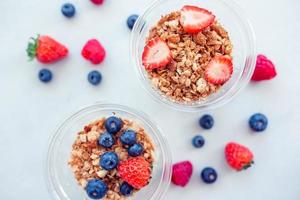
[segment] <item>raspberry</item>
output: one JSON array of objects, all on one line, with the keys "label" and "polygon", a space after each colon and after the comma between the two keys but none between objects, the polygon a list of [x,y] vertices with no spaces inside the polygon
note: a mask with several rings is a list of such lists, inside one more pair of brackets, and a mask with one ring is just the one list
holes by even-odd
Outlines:
[{"label": "raspberry", "polygon": [[88,41],[83,48],[81,53],[83,57],[90,61],[94,64],[100,64],[104,59],[106,55],[106,53],[104,47],[100,44],[98,40],[94,39],[92,39]]},{"label": "raspberry", "polygon": [[253,75],[251,80],[254,81],[269,80],[273,78],[277,75],[276,71],[275,66],[272,62],[271,60],[270,60],[265,56],[261,54],[260,53],[257,57],[256,67]]},{"label": "raspberry", "polygon": [[91,2],[97,5],[103,4],[104,0],[91,0]]},{"label": "raspberry", "polygon": [[173,165],[172,182],[173,184],[184,187],[185,186],[186,186],[189,181],[193,171],[193,167],[191,163],[192,162],[186,161],[182,161],[184,162],[177,163]]}]

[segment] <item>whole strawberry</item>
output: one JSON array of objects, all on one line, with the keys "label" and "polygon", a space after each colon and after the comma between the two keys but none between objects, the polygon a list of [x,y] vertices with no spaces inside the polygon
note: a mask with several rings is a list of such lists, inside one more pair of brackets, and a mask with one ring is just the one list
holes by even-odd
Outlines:
[{"label": "whole strawberry", "polygon": [[270,79],[274,78],[277,74],[275,67],[275,66],[272,61],[267,58],[267,57],[261,54],[260,53],[257,57],[256,66],[254,73],[251,80],[254,81],[270,80]]},{"label": "whole strawberry", "polygon": [[81,53],[83,57],[90,61],[94,64],[100,64],[104,59],[106,55],[105,49],[104,48],[100,43],[99,41],[95,39],[92,39],[88,41],[84,46]]},{"label": "whole strawberry", "polygon": [[252,152],[246,147],[242,145],[236,143],[230,142],[232,143],[228,143],[225,148],[225,155],[227,162],[230,166],[238,171],[244,170],[250,167],[254,163],[253,158],[254,157]]},{"label": "whole strawberry", "polygon": [[191,162],[187,161],[182,161],[184,162],[180,162],[173,165],[172,179],[172,183],[176,185],[184,187],[185,186],[186,186],[190,179],[193,171],[193,167]]},{"label": "whole strawberry", "polygon": [[27,53],[28,57],[29,55],[30,60],[33,60],[35,57],[39,62],[44,63],[52,63],[62,59],[62,58],[66,57],[68,53],[68,49],[63,45],[55,40],[49,36],[45,35],[38,35],[37,38],[31,38],[33,41],[28,42]]},{"label": "whole strawberry", "polygon": [[129,159],[120,163],[118,167],[118,172],[122,180],[126,182],[132,186],[137,189],[141,189],[142,188],[148,184],[151,177],[151,168],[149,162],[147,162],[144,158],[140,156],[140,157],[129,158]]}]

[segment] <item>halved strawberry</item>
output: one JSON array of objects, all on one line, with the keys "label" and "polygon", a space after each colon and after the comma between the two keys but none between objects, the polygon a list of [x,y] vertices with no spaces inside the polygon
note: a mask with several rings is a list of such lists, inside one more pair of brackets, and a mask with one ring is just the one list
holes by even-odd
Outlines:
[{"label": "halved strawberry", "polygon": [[145,47],[142,56],[142,60],[143,64],[147,70],[151,70],[159,68],[164,67],[168,64],[169,64],[172,59],[171,54],[171,52],[168,46],[163,40],[158,37],[155,38],[150,40]]},{"label": "halved strawberry", "polygon": [[223,85],[225,82],[229,80],[233,72],[233,66],[232,59],[226,56],[215,56],[206,67],[205,72],[205,79],[209,82],[213,84]]},{"label": "halved strawberry", "polygon": [[185,32],[192,33],[197,33],[201,31],[209,26],[214,22],[215,18],[215,16],[209,11],[205,9],[194,6],[185,5],[181,10],[181,13],[180,22],[183,27]]}]

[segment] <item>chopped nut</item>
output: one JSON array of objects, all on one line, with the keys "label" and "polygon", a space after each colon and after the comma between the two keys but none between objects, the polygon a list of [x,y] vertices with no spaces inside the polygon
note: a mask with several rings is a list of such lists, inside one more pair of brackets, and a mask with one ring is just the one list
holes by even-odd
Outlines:
[{"label": "chopped nut", "polygon": [[97,171],[96,173],[99,178],[103,178],[107,175],[108,171],[104,170],[99,170],[101,171]]}]

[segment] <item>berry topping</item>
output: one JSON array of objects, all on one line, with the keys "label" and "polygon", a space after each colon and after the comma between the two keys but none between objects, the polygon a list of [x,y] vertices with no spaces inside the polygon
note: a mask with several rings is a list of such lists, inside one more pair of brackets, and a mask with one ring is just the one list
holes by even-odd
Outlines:
[{"label": "berry topping", "polygon": [[207,114],[205,115],[203,115],[199,120],[199,125],[204,129],[210,129],[212,128],[214,124],[214,120],[212,116]]},{"label": "berry topping", "polygon": [[225,155],[227,162],[230,166],[238,171],[249,168],[254,163],[253,160],[253,155],[251,151],[246,147],[236,143],[230,142],[232,143],[228,143],[225,148]]},{"label": "berry topping", "polygon": [[103,169],[108,170],[112,170],[116,168],[119,163],[119,159],[116,153],[112,152],[108,152],[104,153],[104,154],[100,156],[100,165]]},{"label": "berry topping", "polygon": [[214,22],[215,18],[215,16],[209,11],[205,9],[194,6],[190,6],[186,5],[181,9],[181,13],[180,22],[185,32],[192,33],[197,33],[201,31],[209,26]]},{"label": "berry topping", "polygon": [[104,48],[100,43],[99,41],[95,39],[91,39],[85,44],[81,52],[82,56],[93,63],[94,64],[100,64],[105,59],[106,53]]},{"label": "berry topping", "polygon": [[62,59],[62,58],[66,57],[68,53],[68,49],[63,45],[58,42],[52,38],[48,36],[38,35],[38,37],[36,38],[30,38],[34,41],[29,42],[28,45],[27,50],[27,54],[32,61],[36,57],[38,61],[42,63],[52,63]]},{"label": "berry topping", "polygon": [[125,196],[129,196],[131,195],[133,191],[133,187],[127,183],[125,182],[123,182],[120,187],[120,193]]},{"label": "berry topping", "polygon": [[101,134],[98,140],[98,144],[105,148],[109,148],[113,146],[115,143],[115,141],[112,135],[111,134],[106,132],[106,133]]},{"label": "berry topping", "polygon": [[142,56],[142,61],[144,66],[147,70],[151,70],[159,68],[166,67],[166,65],[170,63],[172,59],[171,52],[167,44],[163,40],[158,37],[155,38],[150,40],[145,47]]},{"label": "berry topping", "polygon": [[137,20],[139,16],[135,14],[131,15],[130,15],[127,20],[127,25],[130,30],[132,30],[136,21]]},{"label": "berry topping", "polygon": [[275,66],[271,60],[270,60],[265,56],[260,54],[260,55],[257,56],[256,67],[253,75],[251,80],[254,81],[269,80],[275,77],[277,74],[275,67]]},{"label": "berry topping", "polygon": [[140,189],[147,185],[149,182],[151,174],[150,164],[142,157],[136,157],[134,158],[129,158],[128,160],[121,162],[118,168],[118,172],[122,180],[126,181],[126,182],[132,186],[137,189]]},{"label": "berry topping", "polygon": [[70,3],[66,3],[62,5],[61,11],[63,15],[69,18],[73,17],[75,14],[76,10],[74,5]]},{"label": "berry topping", "polygon": [[42,69],[41,71],[40,69],[38,76],[40,81],[45,82],[43,83],[47,83],[51,81],[52,79],[52,72],[50,70],[46,69]]},{"label": "berry topping", "polygon": [[97,5],[99,5],[103,4],[104,0],[91,0],[91,2]]},{"label": "berry topping", "polygon": [[112,134],[114,134],[120,131],[123,125],[123,123],[121,119],[117,117],[113,116],[112,116],[108,118],[107,118],[104,125],[105,125],[105,127],[107,131],[108,132]]},{"label": "berry topping", "polygon": [[133,144],[130,148],[129,146],[128,153],[129,155],[133,157],[136,157],[142,154],[144,149],[142,145],[137,143],[138,144]]},{"label": "berry topping", "polygon": [[87,195],[92,199],[100,199],[104,197],[105,196],[108,189],[107,185],[102,181],[97,179],[93,179],[88,181],[86,188]]},{"label": "berry topping", "polygon": [[217,174],[216,170],[210,167],[207,167],[203,169],[201,173],[201,177],[203,181],[204,182],[208,184],[214,183],[217,179]]},{"label": "berry topping", "polygon": [[172,183],[179,186],[183,187],[186,186],[189,181],[191,176],[193,172],[193,167],[191,162],[187,161],[182,161],[184,162],[177,163],[173,165],[172,179]]},{"label": "berry topping", "polygon": [[132,130],[126,130],[120,137],[120,141],[121,141],[123,145],[132,145],[136,143],[136,133]]},{"label": "berry topping", "polygon": [[268,120],[266,116],[260,113],[255,113],[257,114],[252,115],[249,120],[249,125],[252,130],[257,132],[261,132],[265,130],[266,129],[268,124]]},{"label": "berry topping", "polygon": [[205,143],[205,141],[203,137],[199,135],[197,136],[196,136],[192,139],[192,143],[194,147],[199,148],[203,147],[203,146]]},{"label": "berry topping", "polygon": [[102,80],[102,76],[100,72],[95,70],[93,71],[91,71],[88,75],[88,79],[89,83],[93,84],[91,85],[96,85],[100,84],[100,83]]},{"label": "berry topping", "polygon": [[205,72],[205,79],[209,82],[213,84],[216,84],[221,85],[228,81],[230,78],[233,72],[233,66],[232,59],[226,56],[215,56],[206,67]]}]

